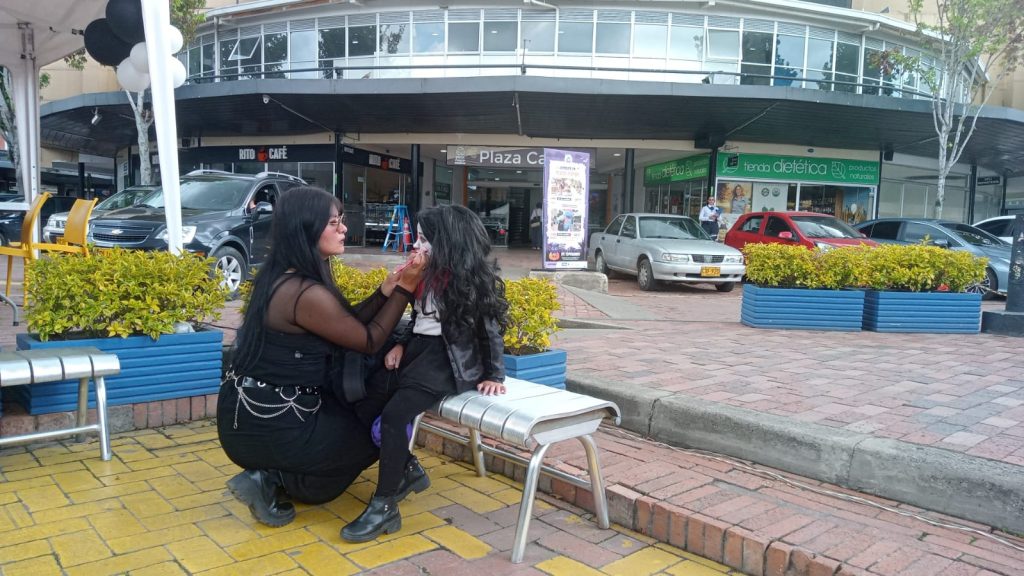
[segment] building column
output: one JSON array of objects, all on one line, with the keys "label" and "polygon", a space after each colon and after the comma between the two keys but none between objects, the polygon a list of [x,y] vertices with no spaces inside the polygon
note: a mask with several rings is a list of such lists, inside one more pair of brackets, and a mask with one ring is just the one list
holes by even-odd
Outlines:
[{"label": "building column", "polygon": [[420,163],[420,144],[412,144],[410,148],[411,175],[410,186],[406,201],[410,214],[414,216],[419,211],[421,204],[421,179],[419,167]]},{"label": "building column", "polygon": [[333,138],[334,142],[334,180],[333,195],[344,203],[343,190],[343,155],[344,147],[342,141],[342,134],[339,132],[334,132]]},{"label": "building column", "polygon": [[971,164],[970,177],[968,191],[967,224],[973,224],[974,219],[976,196],[977,164]]},{"label": "building column", "polygon": [[634,164],[635,158],[635,149],[631,148],[625,149],[623,191],[624,212],[634,212],[635,174],[635,168]]}]

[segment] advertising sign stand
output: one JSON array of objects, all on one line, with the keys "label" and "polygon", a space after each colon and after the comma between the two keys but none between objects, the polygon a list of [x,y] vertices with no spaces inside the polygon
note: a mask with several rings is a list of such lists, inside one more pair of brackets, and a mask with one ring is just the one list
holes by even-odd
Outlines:
[{"label": "advertising sign stand", "polygon": [[590,153],[584,152],[544,148],[543,192],[544,196],[542,223],[542,260],[544,269],[566,270],[577,269],[582,270],[587,268],[587,213],[589,194]]}]

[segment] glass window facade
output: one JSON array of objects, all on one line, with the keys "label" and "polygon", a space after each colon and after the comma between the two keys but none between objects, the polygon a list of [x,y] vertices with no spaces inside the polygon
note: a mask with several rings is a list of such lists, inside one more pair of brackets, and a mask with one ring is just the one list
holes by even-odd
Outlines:
[{"label": "glass window facade", "polygon": [[[350,14],[290,20],[201,34],[180,56],[193,83],[215,77],[224,80],[265,77],[332,78],[345,67],[359,67],[353,73],[360,77],[375,77],[374,66],[401,66],[403,55],[412,67],[417,55],[480,54],[482,63],[508,63],[497,58],[510,54],[521,55],[529,74],[558,74],[539,68],[530,69],[530,57],[542,58],[535,63],[558,64],[558,55],[566,56],[570,65],[592,70],[591,77],[616,77],[617,72],[600,70],[608,56],[634,59],[633,68],[653,70],[642,78],[661,81],[730,83],[788,86],[910,98],[926,96],[929,84],[915,74],[883,75],[879,59],[885,51],[898,51],[934,67],[934,58],[918,48],[884,41],[861,31],[845,31],[792,22],[694,13],[564,8],[556,11],[533,9],[505,8],[497,9],[447,9]],[[522,74],[519,66],[469,72],[493,74]],[[387,77],[412,77],[413,69],[388,69]]]}]

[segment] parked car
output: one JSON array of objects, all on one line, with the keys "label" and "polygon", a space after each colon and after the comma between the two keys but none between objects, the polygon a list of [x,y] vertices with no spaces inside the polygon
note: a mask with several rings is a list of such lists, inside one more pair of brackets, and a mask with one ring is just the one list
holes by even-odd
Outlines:
[{"label": "parked car", "polygon": [[1009,244],[1012,244],[1013,224],[1017,216],[1009,215],[990,218],[976,223],[975,222],[974,226],[992,235]]},{"label": "parked car", "polygon": [[[25,214],[25,210],[4,211],[0,203],[0,245],[9,245],[11,241],[16,242],[20,241],[22,225]],[[39,217],[40,221],[47,219],[52,213],[68,211],[74,203],[77,198],[68,196],[52,196],[42,206]],[[18,195],[8,201],[20,202],[24,200],[22,196]]]},{"label": "parked car", "polygon": [[740,250],[748,243],[777,243],[802,245],[810,249],[829,249],[837,247],[863,245],[876,246],[877,244],[860,233],[844,222],[830,215],[811,212],[777,212],[770,211],[748,213],[739,217],[727,233],[724,240],[725,244]]},{"label": "parked car", "polygon": [[[181,178],[182,243],[185,250],[215,258],[215,270],[222,275],[224,285],[234,293],[246,279],[250,268],[261,266],[268,252],[273,208],[279,195],[291,188],[304,184],[303,180],[287,174],[264,172],[254,175],[245,175],[209,170],[193,171]],[[162,189],[157,188],[134,206],[108,211],[91,221],[89,236],[96,246],[159,250],[166,249],[168,236]]]},{"label": "parked car", "polygon": [[[101,201],[94,207],[90,221],[100,216],[107,211],[132,206],[151,193],[158,186],[133,186],[120,191]],[[54,243],[63,236],[69,212],[64,211],[52,214],[46,219],[46,223],[43,229],[43,238],[45,242]]]},{"label": "parked car", "polygon": [[745,270],[742,254],[737,250],[711,240],[694,219],[685,216],[629,213],[616,216],[603,232],[594,233],[591,237],[588,257],[594,261],[596,270],[606,274],[615,271],[637,276],[638,285],[643,290],[655,290],[659,282],[700,283],[712,283],[721,292],[731,291],[742,278]]},{"label": "parked car", "polygon": [[969,287],[968,291],[981,293],[984,299],[991,299],[997,292],[1005,294],[1009,272],[1009,263],[1011,246],[981,229],[960,222],[931,219],[893,218],[883,218],[860,223],[855,228],[880,243],[914,244],[925,243],[950,249],[967,251],[979,256],[988,258],[986,278],[975,286]]}]

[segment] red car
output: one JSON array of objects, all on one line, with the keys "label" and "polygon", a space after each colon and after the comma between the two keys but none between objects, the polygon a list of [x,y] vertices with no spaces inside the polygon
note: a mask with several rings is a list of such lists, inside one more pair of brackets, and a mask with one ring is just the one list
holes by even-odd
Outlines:
[{"label": "red car", "polygon": [[830,215],[810,212],[753,212],[742,215],[733,225],[725,236],[724,244],[740,250],[748,243],[781,243],[802,245],[810,249],[819,248],[826,249],[835,247],[864,245],[877,246],[878,244],[842,221]]}]

